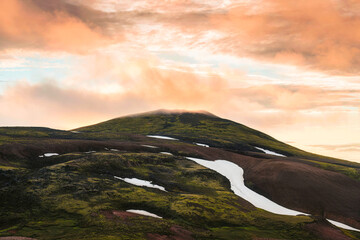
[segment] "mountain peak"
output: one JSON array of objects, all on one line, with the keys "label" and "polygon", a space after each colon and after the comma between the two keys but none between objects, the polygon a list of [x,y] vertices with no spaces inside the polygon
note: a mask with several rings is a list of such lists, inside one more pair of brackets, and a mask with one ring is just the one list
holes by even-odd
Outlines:
[{"label": "mountain peak", "polygon": [[154,115],[172,115],[191,114],[198,114],[205,115],[218,118],[219,117],[207,111],[203,110],[194,110],[176,109],[159,109],[157,110],[141,113],[125,116],[128,117],[149,116]]}]

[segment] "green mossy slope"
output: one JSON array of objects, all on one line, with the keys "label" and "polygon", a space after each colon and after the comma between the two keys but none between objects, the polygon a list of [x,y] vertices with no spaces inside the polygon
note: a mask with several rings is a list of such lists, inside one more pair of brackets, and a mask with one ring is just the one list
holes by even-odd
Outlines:
[{"label": "green mossy slope", "polygon": [[[0,170],[1,184],[0,198],[2,202],[0,209],[0,236],[15,235],[45,239],[145,239],[152,234],[171,236],[176,234],[170,230],[176,225],[188,232],[196,239],[234,239],[234,233],[241,239],[252,239],[256,237],[269,237],[281,239],[318,239],[302,228],[313,219],[306,217],[290,217],[276,215],[257,209],[231,192],[228,180],[215,172],[205,168],[183,158],[154,153],[123,153],[102,152],[90,154],[70,154],[54,157],[59,163],[34,170],[21,171],[16,169]],[[112,211],[123,211],[127,209],[142,209],[163,216],[163,220],[142,216],[123,218],[112,215]],[[114,178],[115,176],[144,179],[165,187],[168,193],[155,189],[135,186]],[[62,162],[65,157],[68,161]]]},{"label": "green mossy slope", "polygon": [[360,164],[348,161],[326,157],[310,153],[299,149],[279,141],[266,134],[235,122],[217,117],[211,114],[183,112],[185,113],[174,113],[152,112],[131,116],[118,118],[93,125],[76,129],[84,134],[92,134],[92,136],[114,133],[130,133],[148,135],[164,135],[173,137],[188,142],[196,142],[208,144],[213,147],[217,147],[238,152],[250,151],[257,152],[262,152],[254,147],[259,147],[274,151],[289,156],[294,156],[345,166],[360,168]]}]

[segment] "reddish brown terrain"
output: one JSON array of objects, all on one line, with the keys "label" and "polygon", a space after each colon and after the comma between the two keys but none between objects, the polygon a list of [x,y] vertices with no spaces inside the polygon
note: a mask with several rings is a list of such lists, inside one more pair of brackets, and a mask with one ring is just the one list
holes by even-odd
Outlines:
[{"label": "reddish brown terrain", "polygon": [[[166,151],[175,153],[179,152],[183,155],[197,157],[210,160],[224,159],[235,163],[244,169],[244,179],[253,190],[288,208],[328,218],[345,223],[360,229],[360,182],[342,174],[313,166],[299,158],[293,157],[287,158],[252,152],[251,156],[227,151],[217,148],[208,148],[187,144],[170,144],[164,140],[154,140],[138,135],[133,135],[134,142],[82,140],[39,141],[29,144],[6,144],[0,146],[0,161],[7,162],[7,159],[19,159],[23,161],[30,161],[31,165],[43,164],[48,159],[39,159],[38,156],[44,152],[54,152],[62,154],[72,152],[79,152],[94,151],[113,148],[123,151],[144,151],[155,152]],[[145,147],[141,145],[153,145],[160,148],[154,149]]]},{"label": "reddish brown terrain", "polygon": [[[202,130],[200,120],[204,118],[222,131],[229,126],[229,135],[238,124],[210,116],[200,116],[198,120],[185,116],[179,126],[190,124],[192,130],[183,138],[175,135],[179,140],[173,141],[147,137],[146,134],[123,133],[110,128],[114,126],[121,129],[117,119],[106,122],[105,127],[89,126],[88,132],[73,132],[38,128],[1,129],[0,135],[3,139],[0,145],[0,165],[4,169],[0,173],[4,201],[17,213],[17,205],[12,199],[21,196],[23,208],[27,210],[26,206],[36,206],[38,200],[30,194],[22,196],[22,192],[31,184],[31,189],[41,189],[43,193],[60,187],[61,191],[53,193],[61,197],[72,196],[74,201],[68,205],[85,209],[81,213],[87,212],[90,216],[78,222],[77,226],[87,222],[87,227],[100,219],[105,219],[104,229],[119,226],[131,229],[142,229],[135,222],[151,223],[157,226],[157,230],[147,229],[143,234],[148,239],[178,240],[197,239],[194,232],[206,239],[216,235],[220,239],[232,239],[232,233],[244,234],[244,239],[285,239],[277,236],[290,236],[294,234],[309,234],[310,239],[323,239],[338,240],[357,239],[357,233],[351,233],[333,226],[326,219],[336,220],[360,230],[360,196],[359,165],[350,162],[319,156],[293,148],[257,131],[239,125],[239,134],[242,138],[248,134],[254,143],[240,142],[234,137],[223,140],[217,135],[210,141],[203,137],[198,141],[192,131]],[[311,215],[298,225],[286,225],[290,219],[281,219],[282,225],[259,232],[260,227],[269,227],[263,217],[249,217],[253,211],[260,211],[250,203],[239,197],[222,203],[221,207],[232,207],[244,216],[240,222],[232,223],[230,217],[219,220],[210,214],[217,212],[206,199],[216,198],[218,193],[213,190],[203,189],[204,196],[198,195],[196,181],[202,184],[201,188],[209,187],[200,181],[210,181],[216,188],[225,187],[226,191],[230,191],[229,181],[214,172],[196,169],[188,170],[185,156],[210,160],[229,160],[244,169],[244,179],[247,187],[285,207]],[[144,194],[135,187],[130,191],[127,185],[115,185],[119,182],[114,180],[114,176],[122,176],[137,177],[139,174],[173,190],[166,193],[150,192],[151,200],[147,201],[147,196],[142,195],[135,201],[129,193]],[[16,236],[1,239],[32,239],[18,237],[21,229],[30,237],[35,236],[16,214],[9,218],[12,222],[0,221],[7,233]],[[125,211],[127,206],[147,207],[168,217],[165,222]],[[92,205],[109,186],[120,188],[106,193],[110,201],[93,211]],[[257,142],[274,146],[273,150],[290,157],[283,157],[262,153],[256,150]],[[171,201],[175,198],[182,203],[181,214],[175,213]],[[194,186],[187,185],[187,177],[177,179],[181,182],[172,182],[172,173],[181,178],[184,170]],[[131,121],[120,119],[126,126],[126,131],[134,126]],[[46,153],[59,153],[54,157],[39,157]],[[48,187],[53,180],[56,184],[58,177],[62,180],[61,184]],[[70,207],[71,219],[78,221],[78,215],[74,214]],[[204,142],[211,147],[197,146],[195,142]],[[173,155],[166,158],[160,152],[167,152]],[[65,227],[72,224],[67,222],[68,215],[63,222]],[[143,125],[150,121],[145,115]],[[121,202],[128,198],[133,200],[128,203]],[[286,227],[288,233],[281,232],[282,227]],[[269,234],[269,238],[258,237]],[[27,136],[26,131],[30,132],[33,136]],[[30,218],[35,217],[30,210]],[[200,223],[199,228],[191,228]],[[154,129],[158,122],[154,120]],[[156,179],[161,175],[165,179]],[[64,208],[68,207],[64,199]],[[17,188],[11,189],[12,183]],[[193,215],[187,216],[188,210]],[[127,232],[132,236],[137,233]],[[70,234],[66,239],[72,239]],[[145,163],[146,169],[141,165]],[[59,212],[66,215],[70,213]],[[210,224],[207,219],[212,219]],[[39,180],[37,174],[41,174]]]}]

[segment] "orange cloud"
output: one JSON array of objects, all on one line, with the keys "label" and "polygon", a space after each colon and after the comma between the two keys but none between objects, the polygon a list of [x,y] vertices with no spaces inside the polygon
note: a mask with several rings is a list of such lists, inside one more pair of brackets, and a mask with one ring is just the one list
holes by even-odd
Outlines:
[{"label": "orange cloud", "polygon": [[242,57],[256,58],[262,61],[290,64],[323,71],[333,74],[358,74],[360,70],[360,28],[359,3],[355,0],[333,0],[293,1],[284,0],[232,1],[225,3],[221,1],[209,1],[205,3],[185,0],[167,1],[151,1],[137,0],[126,2],[95,0],[88,1],[78,0],[54,0],[50,1],[32,0],[9,0],[0,2],[1,9],[6,9],[0,17],[1,48],[37,48],[49,50],[61,50],[79,53],[84,53],[92,49],[123,41],[130,47],[134,44],[148,48],[163,49],[199,49],[214,53],[224,53]]},{"label": "orange cloud", "polygon": [[234,90],[241,98],[248,99],[259,104],[268,109],[274,109],[289,110],[293,111],[311,109],[317,109],[325,107],[351,107],[356,108],[360,107],[360,96],[360,91],[348,89],[346,90],[337,90],[323,89],[318,87],[314,87],[298,85],[263,85],[259,86],[256,86]]},{"label": "orange cloud", "polygon": [[0,1],[0,9],[3,9],[0,19],[0,24],[1,48],[34,48],[48,50],[56,50],[73,52],[78,53],[84,53],[96,47],[102,46],[110,41],[103,35],[98,27],[89,27],[86,23],[75,17],[68,14],[60,9],[52,12],[43,9],[36,5],[34,1],[10,0],[5,1]]},{"label": "orange cloud", "polygon": [[267,1],[261,1],[255,6],[251,3],[246,3],[230,9],[227,13],[212,15],[212,22],[218,30],[224,32],[225,37],[217,42],[225,51],[230,53],[283,63],[293,63],[311,67],[330,72],[356,74],[360,72],[360,17],[353,9],[359,9],[358,1],[342,1],[322,0],[304,1],[271,0]]},{"label": "orange cloud", "polygon": [[[0,125],[6,125],[10,123],[14,125],[50,125],[54,127],[70,128],[126,114],[162,108],[183,108],[196,110],[205,108],[213,110],[223,105],[227,97],[226,82],[218,77],[207,78],[199,77],[189,69],[183,68],[184,71],[159,69],[156,60],[133,59],[123,62],[118,62],[111,58],[97,56],[94,62],[90,62],[83,66],[83,70],[88,72],[88,74],[75,75],[60,85],[54,81],[44,81],[37,84],[32,84],[25,81],[20,82],[6,89],[4,93],[0,98],[0,115],[4,115],[0,121]],[[119,91],[108,91],[108,84],[121,87]],[[91,84],[87,81],[90,75],[96,78]],[[113,66],[114,72],[109,71],[109,66]]]},{"label": "orange cloud", "polygon": [[[84,66],[76,66],[78,73],[59,84],[55,82],[42,82],[35,84],[20,82],[12,87],[6,89],[0,100],[0,114],[4,115],[1,119],[0,125],[11,123],[15,125],[31,124],[44,125],[51,123],[53,127],[71,128],[122,115],[162,108],[171,109],[206,110],[222,116],[226,116],[252,126],[265,129],[284,124],[323,122],[329,125],[340,121],[351,115],[346,109],[359,109],[359,91],[353,90],[333,90],[297,85],[290,86],[284,85],[264,85],[231,89],[229,79],[224,78],[218,71],[206,68],[192,68],[181,65],[165,65],[157,59],[118,59],[107,56],[96,55],[92,61],[86,61]],[[247,78],[242,75],[238,78]]]}]

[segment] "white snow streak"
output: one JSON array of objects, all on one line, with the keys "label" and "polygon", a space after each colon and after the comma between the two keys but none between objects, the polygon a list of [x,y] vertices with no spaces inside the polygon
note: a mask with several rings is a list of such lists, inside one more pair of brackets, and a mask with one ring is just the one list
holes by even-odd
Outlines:
[{"label": "white snow streak", "polygon": [[258,147],[254,147],[257,149],[264,152],[264,153],[277,156],[286,157],[285,155],[274,152],[269,150]]},{"label": "white snow streak", "polygon": [[155,214],[145,211],[146,210],[142,210],[128,209],[130,210],[126,210],[126,212],[129,212],[138,214],[152,217],[157,218],[163,218]]},{"label": "white snow streak", "polygon": [[141,146],[149,148],[158,148],[158,147],[150,145],[141,145]]},{"label": "white snow streak", "polygon": [[155,188],[166,192],[165,188],[161,186],[153,184],[149,181],[139,179],[135,178],[123,178],[115,176],[113,177],[120,180],[121,180],[134,185],[138,186],[142,186],[151,188]]},{"label": "white snow streak", "polygon": [[201,159],[195,158],[187,157],[187,159],[194,161],[199,164],[215,171],[228,178],[231,184],[231,188],[235,194],[249,202],[254,205],[254,206],[276,214],[289,215],[295,216],[304,213],[289,209],[281,206],[259,194],[246,187],[244,183],[243,173],[243,169],[237,165],[229,161],[223,160],[209,161]]},{"label": "white snow streak", "polygon": [[162,154],[169,155],[174,155],[172,153],[166,152],[159,152]]},{"label": "white snow streak", "polygon": [[[196,158],[187,157],[187,159],[194,161],[199,164],[215,171],[228,178],[231,184],[231,188],[235,194],[253,204],[254,206],[276,214],[289,215],[295,216],[301,214],[308,215],[308,214],[285,208],[246,187],[244,183],[243,174],[243,169],[237,165],[229,161],[223,160],[210,161]],[[330,223],[340,228],[360,232],[360,230],[344,224],[342,223],[327,219]]]},{"label": "white snow streak", "polygon": [[360,232],[360,230],[349,226],[339,222],[327,219],[330,223],[340,228],[341,228],[354,231]]},{"label": "white snow streak", "polygon": [[201,143],[195,143],[196,145],[204,147],[209,147],[209,145]]},{"label": "white snow streak", "polygon": [[46,157],[57,156],[60,154],[56,153],[45,153],[45,154],[38,156],[41,157]]},{"label": "white snow streak", "polygon": [[178,139],[170,137],[157,135],[147,135],[147,137],[155,138],[167,140],[178,140]]}]

